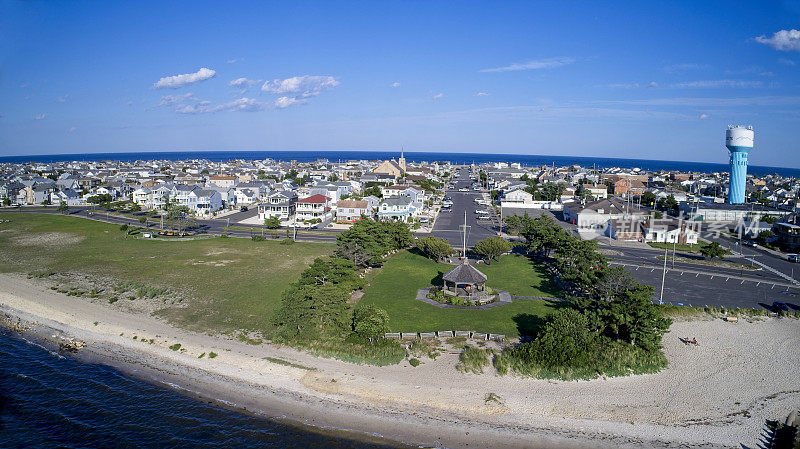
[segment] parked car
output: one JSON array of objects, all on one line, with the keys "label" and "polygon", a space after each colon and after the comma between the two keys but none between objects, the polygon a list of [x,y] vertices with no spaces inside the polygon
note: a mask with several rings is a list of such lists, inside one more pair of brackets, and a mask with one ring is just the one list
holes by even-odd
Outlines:
[{"label": "parked car", "polygon": [[787,257],[788,261],[791,262],[795,263],[800,262],[800,257],[797,255],[799,254],[788,254]]},{"label": "parked car", "polygon": [[240,209],[240,211],[245,212],[243,211],[248,211],[248,207],[246,206],[241,206]]},{"label": "parked car", "polygon": [[786,303],[785,303],[778,301],[774,301],[772,305],[773,310],[777,312],[784,311],[789,311],[789,308]]}]

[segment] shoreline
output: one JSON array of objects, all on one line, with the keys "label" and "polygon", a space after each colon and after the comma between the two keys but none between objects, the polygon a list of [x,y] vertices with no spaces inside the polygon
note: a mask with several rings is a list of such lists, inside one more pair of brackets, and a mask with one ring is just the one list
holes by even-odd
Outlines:
[{"label": "shoreline", "polygon": [[[471,375],[457,372],[453,365],[458,356],[446,355],[413,369],[405,362],[397,366],[375,367],[319,358],[295,349],[268,344],[253,346],[229,338],[199,334],[176,328],[147,315],[126,313],[104,305],[52,292],[21,276],[0,274],[0,310],[13,321],[19,319],[28,333],[55,343],[63,336],[87,343],[77,354],[79,360],[111,366],[132,377],[185,390],[188,394],[281,422],[358,440],[382,438],[393,444],[451,447],[674,447],[690,445],[698,447],[738,447],[756,444],[765,419],[783,419],[791,407],[800,408],[800,376],[791,366],[774,373],[771,380],[760,370],[741,366],[752,354],[737,355],[730,349],[770,330],[788,338],[775,344],[781,352],[758,362],[760,367],[774,367],[783,359],[795,361],[800,353],[800,323],[796,319],[734,325],[715,321],[675,323],[675,332],[694,332],[702,342],[714,342],[702,328],[710,328],[722,337],[737,339],[717,352],[710,368],[701,367],[708,354],[704,345],[694,352],[675,345],[676,333],[665,335],[665,347],[671,366],[659,374],[575,382],[535,380],[513,376]],[[706,390],[682,391],[698,379],[686,373],[686,367],[696,367]],[[487,404],[482,397],[489,390],[504,398],[500,404]],[[219,354],[214,360],[197,355],[213,351]],[[728,399],[741,396],[741,408]],[[181,351],[169,350],[174,343],[181,343]],[[747,392],[741,388],[758,380]]]}]

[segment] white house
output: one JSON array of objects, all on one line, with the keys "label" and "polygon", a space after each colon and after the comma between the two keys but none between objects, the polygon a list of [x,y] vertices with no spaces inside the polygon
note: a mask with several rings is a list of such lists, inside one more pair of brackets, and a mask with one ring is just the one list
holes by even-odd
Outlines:
[{"label": "white house", "polygon": [[501,208],[540,209],[561,210],[563,206],[561,203],[550,201],[533,201],[533,195],[526,191],[521,189],[516,189],[506,193],[501,199]]},{"label": "white house", "polygon": [[654,219],[646,222],[642,225],[643,234],[646,241],[662,243],[691,244],[698,244],[699,228],[700,222],[694,221],[681,221],[669,219],[658,220]]},{"label": "white house", "polygon": [[267,196],[264,202],[258,204],[258,215],[261,220],[274,217],[278,218],[285,221],[290,219],[295,213],[297,198],[297,194],[292,191],[277,191]]},{"label": "white house", "polygon": [[597,228],[607,226],[609,220],[614,220],[626,218],[643,219],[649,214],[645,211],[638,208],[634,205],[630,205],[615,198],[610,198],[584,203],[580,202],[576,203],[565,204],[563,208],[564,214],[564,220],[578,226],[578,228]]},{"label": "white house", "polygon": [[338,223],[353,223],[362,219],[362,217],[372,217],[374,210],[369,201],[365,200],[340,200],[337,206],[337,210],[336,214]]},{"label": "white house", "polygon": [[296,202],[296,214],[297,220],[307,221],[318,220],[322,221],[330,215],[331,208],[330,205],[330,198],[320,194],[316,194],[307,198],[301,199]]},{"label": "white house", "polygon": [[377,215],[380,220],[406,221],[414,215],[417,209],[412,205],[413,201],[408,196],[402,196],[400,197],[388,198],[383,200],[378,207]]}]

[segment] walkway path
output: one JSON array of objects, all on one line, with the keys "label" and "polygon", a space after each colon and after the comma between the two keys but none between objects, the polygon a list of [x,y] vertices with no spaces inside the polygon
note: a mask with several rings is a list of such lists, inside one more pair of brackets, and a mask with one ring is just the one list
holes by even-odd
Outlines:
[{"label": "walkway path", "polygon": [[484,310],[502,306],[508,304],[512,304],[512,297],[507,291],[496,290],[498,293],[498,301],[475,306],[460,306],[438,302],[438,301],[428,298],[427,295],[430,292],[431,288],[427,288],[419,289],[416,298],[418,300],[432,305],[437,307],[449,309],[459,309],[480,310]]}]

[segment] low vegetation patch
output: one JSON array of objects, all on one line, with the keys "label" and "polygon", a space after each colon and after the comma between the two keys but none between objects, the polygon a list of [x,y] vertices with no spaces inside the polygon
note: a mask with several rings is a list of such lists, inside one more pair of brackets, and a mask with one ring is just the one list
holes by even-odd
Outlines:
[{"label": "low vegetation patch", "polygon": [[306,366],[288,361],[279,358],[271,357],[265,357],[264,359],[273,363],[285,366],[302,369],[310,371],[316,371],[316,368]]},{"label": "low vegetation patch", "polygon": [[479,374],[484,373],[484,368],[489,366],[491,364],[490,359],[493,355],[493,351],[489,349],[483,349],[472,346],[468,346],[460,353],[457,369],[462,372],[469,372]]}]

